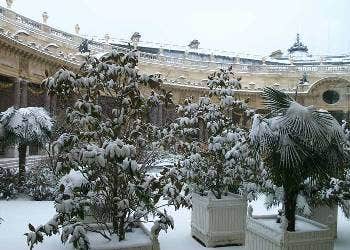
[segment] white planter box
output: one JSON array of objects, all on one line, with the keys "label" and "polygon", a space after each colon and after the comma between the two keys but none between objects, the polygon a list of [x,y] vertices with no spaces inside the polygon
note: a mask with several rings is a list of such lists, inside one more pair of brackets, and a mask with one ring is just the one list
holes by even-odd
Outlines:
[{"label": "white planter box", "polygon": [[346,207],[343,207],[345,214],[346,215],[350,215],[350,200],[343,200],[343,205]]},{"label": "white planter box", "polygon": [[334,238],[337,238],[337,226],[338,210],[338,206],[334,206],[330,207],[326,205],[322,206],[319,206],[315,208],[313,208],[311,216],[309,217],[310,219],[326,225],[329,227],[333,234]]},{"label": "white planter box", "polygon": [[242,245],[245,241],[246,218],[247,202],[245,198],[239,195],[230,194],[227,196],[223,196],[222,199],[216,199],[213,195],[209,196],[201,196],[194,193],[192,196],[192,207],[191,230],[192,236],[201,242],[207,247],[211,247],[229,245]]},{"label": "white planter box", "polygon": [[327,226],[311,220],[309,220],[303,217],[297,216],[296,223],[296,231],[292,232],[284,231],[276,221],[277,216],[273,215],[267,216],[255,216],[247,218],[246,245],[246,250],[333,250],[334,244],[334,238],[331,230]]},{"label": "white planter box", "polygon": [[[92,232],[88,232],[87,235],[90,241],[90,246],[92,250],[160,250],[159,242],[157,238],[153,238],[149,230],[141,223],[138,228],[134,228],[132,232],[126,233],[126,239],[119,242],[116,235],[112,235],[112,240],[110,241],[101,236],[100,234]],[[90,224],[89,226],[96,229],[101,226],[97,224]]]}]

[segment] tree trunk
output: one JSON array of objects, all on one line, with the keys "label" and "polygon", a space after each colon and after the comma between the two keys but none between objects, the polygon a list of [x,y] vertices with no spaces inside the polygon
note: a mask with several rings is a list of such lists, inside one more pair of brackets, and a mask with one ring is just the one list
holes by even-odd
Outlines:
[{"label": "tree trunk", "polygon": [[114,234],[118,234],[119,230],[119,226],[118,221],[116,214],[113,213],[112,218],[112,222],[113,232]]},{"label": "tree trunk", "polygon": [[119,241],[125,240],[125,236],[126,232],[125,231],[125,227],[124,218],[120,218],[119,221],[119,231],[118,233],[119,237]]},{"label": "tree trunk", "polygon": [[289,190],[285,189],[284,198],[284,202],[285,216],[288,222],[287,231],[295,231],[296,211],[296,205],[297,201],[298,191],[294,190]]},{"label": "tree trunk", "polygon": [[25,180],[25,174],[26,170],[25,167],[26,161],[26,157],[27,145],[23,144],[20,143],[18,147],[19,159],[19,185],[23,184]]}]

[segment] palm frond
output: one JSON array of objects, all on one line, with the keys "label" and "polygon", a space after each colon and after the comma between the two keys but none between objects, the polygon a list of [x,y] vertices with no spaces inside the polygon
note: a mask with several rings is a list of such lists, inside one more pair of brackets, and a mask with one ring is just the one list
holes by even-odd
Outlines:
[{"label": "palm frond", "polygon": [[[306,107],[298,103],[286,94],[273,88],[268,87],[264,89],[263,96],[266,105],[271,111],[267,120],[257,116],[254,118],[251,136],[252,141],[258,146],[260,152],[269,153],[277,152],[279,156],[280,165],[289,168],[293,167],[297,170],[303,171],[304,166],[306,161],[310,165],[317,164],[321,166],[326,165],[323,170],[328,173],[332,172],[332,168],[336,171],[343,164],[347,156],[344,150],[345,141],[345,136],[341,126],[330,113],[324,110],[317,110],[312,106]],[[315,157],[322,159],[322,162],[314,161]],[[310,170],[310,176],[313,172],[317,172],[316,168]]]},{"label": "palm frond", "polygon": [[265,87],[263,90],[262,96],[264,100],[264,104],[273,112],[271,113],[277,113],[282,112],[289,108],[290,105],[293,100],[288,94],[282,92],[271,87]]}]

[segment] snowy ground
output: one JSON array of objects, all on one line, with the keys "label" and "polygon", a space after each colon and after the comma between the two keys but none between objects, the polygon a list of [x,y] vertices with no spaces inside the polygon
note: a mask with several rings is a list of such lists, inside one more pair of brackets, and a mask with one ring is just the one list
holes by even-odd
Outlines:
[{"label": "snowy ground", "polygon": [[[0,250],[23,250],[28,249],[25,242],[25,236],[23,235],[27,230],[27,226],[29,222],[37,225],[45,223],[54,213],[53,203],[48,201],[43,201],[39,202],[33,201],[28,201],[21,199],[8,201],[0,201],[0,215],[4,220],[0,226]],[[167,234],[161,232],[160,239],[161,250],[177,250],[182,249],[187,250],[203,250],[211,248],[205,248],[192,238],[190,234],[190,211],[186,209],[182,209],[178,211],[171,211],[175,221],[175,229]],[[338,238],[335,245],[335,250],[350,250],[350,220],[346,219],[341,211],[339,211],[338,234]],[[54,236],[50,238],[46,238],[44,243],[35,247],[34,249],[52,250],[65,249],[72,249],[71,245],[61,245],[59,236]],[[254,210],[253,214],[273,214],[277,208],[268,211],[264,208],[262,199],[253,203]],[[216,250],[241,250],[245,247],[232,247],[216,248]]]}]

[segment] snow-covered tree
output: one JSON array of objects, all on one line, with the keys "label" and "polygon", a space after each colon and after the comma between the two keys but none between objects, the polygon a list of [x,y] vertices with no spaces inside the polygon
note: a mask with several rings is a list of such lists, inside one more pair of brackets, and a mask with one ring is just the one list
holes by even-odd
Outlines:
[{"label": "snow-covered tree", "polygon": [[[161,89],[161,80],[156,76],[140,75],[137,68],[138,59],[135,52],[125,54],[112,51],[101,58],[87,57],[78,74],[62,69],[44,81],[44,85],[48,88],[49,93],[76,99],[74,105],[66,109],[66,120],[71,126],[70,133],[63,133],[53,144],[53,151],[57,162],[56,172],[63,174],[69,174],[73,170],[80,173],[80,180],[74,185],[68,185],[63,182],[60,187],[60,192],[55,201],[55,205],[57,213],[49,222],[36,228],[30,224],[30,231],[27,235],[27,242],[31,247],[42,240],[43,236],[58,233],[58,227],[62,227],[61,238],[63,242],[72,242],[75,248],[84,249],[90,249],[90,244],[85,232],[91,229],[84,219],[87,215],[92,217],[106,230],[98,230],[100,234],[107,238],[116,237],[120,240],[125,240],[126,232],[144,221],[148,221],[149,215],[158,217],[151,231],[155,234],[174,226],[172,218],[166,213],[157,209],[165,204],[158,203],[161,197],[165,196],[167,203],[178,207],[188,202],[174,186],[176,177],[172,171],[158,178],[147,174],[145,165],[143,161],[144,153],[156,146],[156,142],[160,135],[160,129],[149,123],[147,113],[150,105],[156,105],[163,98],[156,93]],[[142,95],[139,88],[141,84],[151,87],[155,92],[148,98]],[[108,97],[110,101],[109,105],[100,105],[101,98]]]},{"label": "snow-covered tree", "polygon": [[25,170],[26,154],[28,146],[33,145],[43,146],[49,141],[52,127],[53,125],[53,121],[45,109],[40,107],[30,107],[17,109],[12,106],[5,111],[0,113],[0,137],[1,141],[5,146],[18,145],[19,165],[19,179],[20,183],[23,183],[25,176]]},{"label": "snow-covered tree", "polygon": [[165,138],[166,143],[171,142],[175,147],[176,151],[183,155],[184,159],[178,166],[193,190],[203,195],[209,192],[213,193],[216,198],[220,199],[229,192],[240,193],[245,192],[249,195],[248,198],[253,200],[256,189],[256,185],[250,181],[255,171],[260,171],[260,160],[252,154],[248,140],[247,131],[244,126],[254,112],[247,107],[247,102],[240,100],[237,96],[237,90],[241,88],[240,79],[233,74],[231,66],[229,69],[223,69],[215,72],[208,76],[208,85],[211,95],[199,98],[198,102],[193,102],[192,98],[185,100],[185,104],[178,107],[179,118],[171,125],[171,132]]},{"label": "snow-covered tree", "polygon": [[312,106],[305,107],[301,105],[286,94],[273,88],[265,88],[263,92],[263,97],[267,106],[271,111],[267,116],[255,115],[250,136],[252,141],[256,145],[257,150],[264,162],[267,173],[266,179],[270,180],[270,188],[275,189],[271,194],[276,194],[283,195],[284,212],[288,222],[287,231],[295,231],[295,216],[298,198],[298,195],[305,191],[305,186],[310,186],[309,182],[314,186],[327,186],[331,178],[341,175],[346,167],[346,163],[348,159],[348,153],[345,149],[346,142],[344,133],[338,122],[325,110],[318,110]]}]

